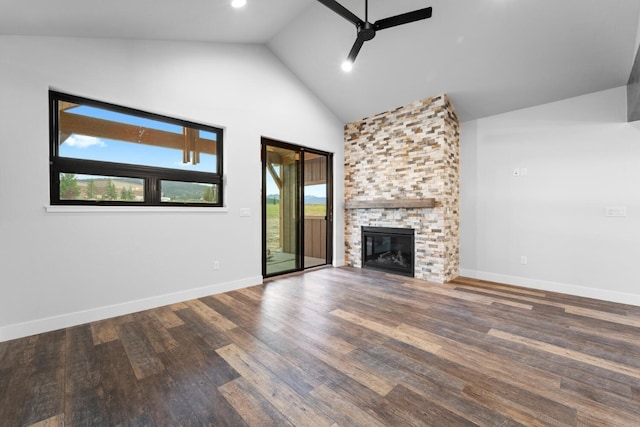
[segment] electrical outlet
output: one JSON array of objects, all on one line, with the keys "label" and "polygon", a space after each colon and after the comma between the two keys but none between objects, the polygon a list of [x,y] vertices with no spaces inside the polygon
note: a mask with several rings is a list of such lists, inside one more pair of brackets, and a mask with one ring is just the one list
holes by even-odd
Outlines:
[{"label": "electrical outlet", "polygon": [[519,168],[515,168],[514,170],[513,168],[513,176],[520,176],[521,174],[521,172]]},{"label": "electrical outlet", "polygon": [[219,270],[220,266],[219,261],[217,260],[213,262],[213,269],[215,270]]},{"label": "electrical outlet", "polygon": [[521,256],[520,259],[521,264],[526,265],[528,262],[528,260],[526,256]]}]

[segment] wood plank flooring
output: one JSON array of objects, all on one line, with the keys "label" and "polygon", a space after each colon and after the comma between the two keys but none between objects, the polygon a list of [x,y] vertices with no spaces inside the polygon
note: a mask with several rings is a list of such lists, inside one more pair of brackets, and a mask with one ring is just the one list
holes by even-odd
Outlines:
[{"label": "wood plank flooring", "polygon": [[640,307],[636,307],[461,278],[444,286],[368,270],[345,268],[326,268],[296,276],[273,280],[263,285],[12,341],[0,343],[0,426],[472,426],[640,426]]}]

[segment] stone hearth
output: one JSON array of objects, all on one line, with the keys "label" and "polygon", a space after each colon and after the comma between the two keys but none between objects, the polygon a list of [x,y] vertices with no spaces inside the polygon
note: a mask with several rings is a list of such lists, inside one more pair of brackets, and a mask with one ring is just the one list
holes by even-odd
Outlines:
[{"label": "stone hearth", "polygon": [[408,228],[415,229],[415,277],[441,283],[456,278],[459,267],[459,120],[446,94],[420,101],[345,125],[345,198],[346,202],[345,223],[346,265],[361,267],[361,226]]}]

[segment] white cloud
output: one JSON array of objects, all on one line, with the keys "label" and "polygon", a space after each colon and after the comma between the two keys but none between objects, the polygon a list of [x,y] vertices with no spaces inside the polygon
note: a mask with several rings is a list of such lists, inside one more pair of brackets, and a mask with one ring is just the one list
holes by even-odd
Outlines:
[{"label": "white cloud", "polygon": [[69,145],[70,147],[83,148],[87,148],[93,146],[105,147],[106,143],[102,140],[100,138],[89,136],[72,134],[64,143]]}]

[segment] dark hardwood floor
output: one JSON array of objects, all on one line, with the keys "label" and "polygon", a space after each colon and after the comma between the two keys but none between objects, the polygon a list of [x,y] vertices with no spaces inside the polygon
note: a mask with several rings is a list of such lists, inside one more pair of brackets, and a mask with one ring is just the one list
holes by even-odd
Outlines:
[{"label": "dark hardwood floor", "polygon": [[0,426],[245,426],[466,426],[640,426],[640,307],[636,307],[459,278],[446,286],[365,270],[346,268],[326,268],[298,276],[274,280],[262,285],[0,344]]}]

